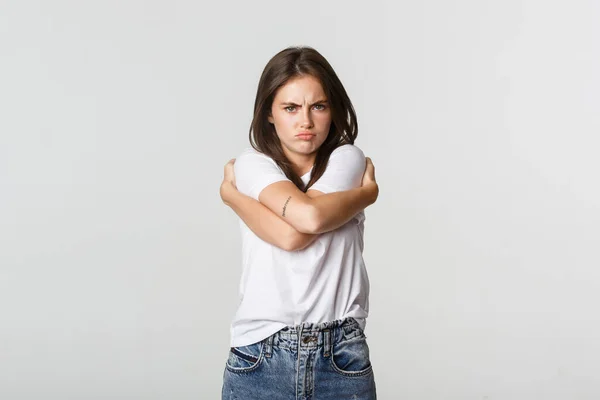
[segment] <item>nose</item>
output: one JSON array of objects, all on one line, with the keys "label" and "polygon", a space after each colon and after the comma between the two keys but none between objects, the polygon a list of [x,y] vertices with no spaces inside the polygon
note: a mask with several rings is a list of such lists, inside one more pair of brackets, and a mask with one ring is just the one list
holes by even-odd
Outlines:
[{"label": "nose", "polygon": [[310,112],[311,111],[307,108],[305,108],[303,114],[302,112],[301,127],[302,128],[304,129],[312,127],[312,120]]}]

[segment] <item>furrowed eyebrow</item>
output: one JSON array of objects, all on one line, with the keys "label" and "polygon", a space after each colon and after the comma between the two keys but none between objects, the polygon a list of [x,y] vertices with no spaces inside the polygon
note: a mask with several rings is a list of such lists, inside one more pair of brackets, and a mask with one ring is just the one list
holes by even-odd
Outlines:
[{"label": "furrowed eyebrow", "polygon": [[[291,102],[283,102],[279,104],[281,105],[284,106],[299,106],[301,105]],[[321,99],[311,104],[311,106],[316,104],[320,104],[327,103],[327,99]]]}]

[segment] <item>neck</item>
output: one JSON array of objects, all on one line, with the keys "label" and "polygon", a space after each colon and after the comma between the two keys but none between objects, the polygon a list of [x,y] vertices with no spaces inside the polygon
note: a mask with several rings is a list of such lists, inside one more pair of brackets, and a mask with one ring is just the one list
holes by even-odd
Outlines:
[{"label": "neck", "polygon": [[289,161],[293,164],[293,169],[296,173],[300,177],[304,175],[310,171],[314,164],[316,157],[316,153],[306,154],[301,154],[289,152],[284,146],[284,152]]}]

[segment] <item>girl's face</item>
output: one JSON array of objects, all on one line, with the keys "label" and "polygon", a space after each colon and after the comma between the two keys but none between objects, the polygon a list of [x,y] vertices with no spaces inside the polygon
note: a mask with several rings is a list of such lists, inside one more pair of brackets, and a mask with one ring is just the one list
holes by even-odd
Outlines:
[{"label": "girl's face", "polygon": [[331,122],[331,113],[328,100],[318,79],[312,76],[308,75],[291,79],[276,92],[271,109],[271,114],[267,119],[274,126],[281,143],[284,153],[293,161],[315,153],[328,136]]}]

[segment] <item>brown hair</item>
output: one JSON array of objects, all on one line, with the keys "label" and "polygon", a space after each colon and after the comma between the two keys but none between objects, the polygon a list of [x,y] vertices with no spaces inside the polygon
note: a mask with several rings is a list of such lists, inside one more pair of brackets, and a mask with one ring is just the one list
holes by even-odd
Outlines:
[{"label": "brown hair", "polygon": [[[321,54],[311,47],[302,46],[286,48],[272,57],[265,67],[259,81],[254,107],[254,113],[249,132],[250,142],[254,149],[272,158],[283,171],[288,178],[301,190],[305,192],[321,177],[325,170],[330,156],[334,149],[345,144],[353,144],[358,134],[358,126],[355,111],[344,87],[331,66]],[[301,179],[293,169],[292,164],[286,157],[274,127],[268,120],[275,94],[279,88],[286,84],[290,79],[309,74],[319,80],[328,99],[331,111],[332,119],[329,132],[327,137],[318,150],[309,181],[305,188]]]}]

